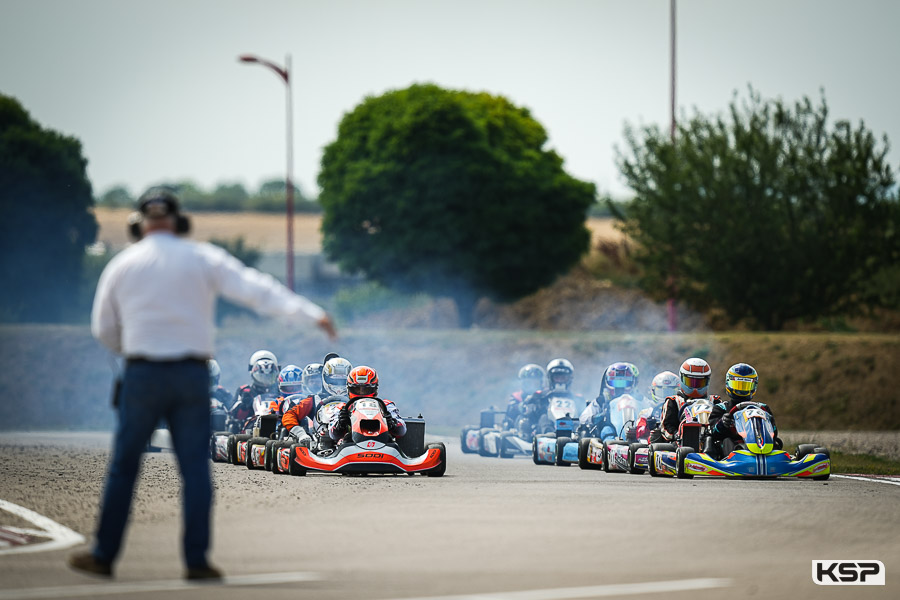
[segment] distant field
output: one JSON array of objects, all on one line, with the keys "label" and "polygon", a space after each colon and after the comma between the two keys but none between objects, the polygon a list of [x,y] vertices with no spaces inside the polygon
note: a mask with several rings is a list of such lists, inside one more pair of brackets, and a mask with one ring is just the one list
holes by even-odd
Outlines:
[{"label": "distant field", "polygon": [[[284,215],[264,213],[237,213],[217,212],[213,213],[191,213],[194,234],[195,239],[207,240],[213,237],[229,239],[243,237],[250,246],[257,247],[267,252],[284,250],[286,243],[286,224]],[[125,222],[130,209],[98,208],[94,210],[100,227],[98,239],[118,249],[128,242]],[[321,248],[320,215],[303,214],[294,216],[294,250],[299,253],[317,253]],[[594,242],[601,238],[619,239],[621,235],[613,226],[613,219],[590,218],[587,224],[592,232]]]}]

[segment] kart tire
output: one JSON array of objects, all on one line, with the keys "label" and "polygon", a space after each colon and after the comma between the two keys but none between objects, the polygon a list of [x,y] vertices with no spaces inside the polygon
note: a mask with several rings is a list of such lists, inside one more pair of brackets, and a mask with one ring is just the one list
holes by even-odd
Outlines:
[{"label": "kart tire", "polygon": [[563,461],[563,452],[566,444],[574,441],[568,437],[561,437],[557,439],[556,450],[556,458],[555,462],[556,466],[570,466],[570,463]]},{"label": "kart tire", "polygon": [[546,463],[541,462],[538,456],[537,448],[538,436],[535,436],[532,441],[532,452],[533,460],[534,464],[538,465],[542,465]]},{"label": "kart tire", "polygon": [[461,430],[460,437],[461,449],[464,454],[472,454],[477,453],[469,448],[466,443],[467,432],[475,428],[470,426],[466,426]]},{"label": "kart tire", "polygon": [[247,449],[245,457],[245,464],[247,468],[251,470],[260,468],[253,463],[252,458],[252,448],[256,446],[261,446],[266,447],[269,441],[269,438],[259,437],[253,437],[247,441]]},{"label": "kart tire", "polygon": [[264,459],[264,466],[266,470],[271,472],[273,467],[273,460],[272,460],[274,451],[273,449],[276,443],[280,443],[276,440],[271,440],[271,439],[266,442],[265,448]]},{"label": "kart tire", "polygon": [[[271,467],[270,471],[274,474],[279,474],[281,473],[279,465],[277,459],[277,454],[279,449],[284,446],[284,441],[275,441],[271,446],[270,450],[272,455],[270,457],[267,453],[267,462],[270,462]],[[268,448],[266,452],[269,452]]]},{"label": "kart tire", "polygon": [[606,441],[602,442],[601,458],[601,462],[602,468],[604,472],[609,473],[610,472],[609,463],[609,452]]},{"label": "kart tire", "polygon": [[629,473],[634,474],[643,474],[644,472],[642,469],[635,467],[636,451],[640,449],[648,447],[647,444],[638,442],[630,444],[628,454],[628,463]]},{"label": "kart tire", "polygon": [[428,443],[425,450],[434,449],[438,449],[440,452],[440,464],[426,472],[425,475],[429,477],[441,477],[445,474],[446,468],[446,449],[443,443],[437,442],[439,443]]},{"label": "kart tire", "polygon": [[231,435],[229,431],[217,431],[213,432],[210,438],[210,456],[214,462],[222,462],[220,461],[216,460],[216,439],[221,436],[228,437]]},{"label": "kart tire", "polygon": [[690,447],[681,447],[676,450],[676,477],[682,479],[692,479],[694,475],[687,474],[685,471],[685,459],[688,454],[696,451]]},{"label": "kart tire", "polygon": [[508,452],[506,450],[506,439],[514,434],[510,432],[504,432],[500,434],[500,438],[498,443],[499,447],[499,457],[503,459],[508,459],[514,457],[514,453]]},{"label": "kart tire", "polygon": [[592,438],[581,438],[578,443],[578,463],[581,470],[600,470],[601,466],[588,462],[587,458],[588,450]]},{"label": "kart tire", "polygon": [[304,476],[307,474],[307,470],[302,466],[295,461],[297,448],[300,448],[299,444],[292,444],[290,447],[289,474],[293,476]]},{"label": "kart tire", "polygon": [[486,433],[494,431],[489,428],[483,428],[479,430],[478,437],[478,444],[479,448],[478,452],[480,456],[487,457],[495,457],[499,455],[496,453],[492,453],[487,450],[484,445],[484,437]]},{"label": "kart tire", "polygon": [[667,443],[655,443],[649,445],[648,462],[648,472],[653,477],[661,476],[657,471],[655,467],[655,460],[654,453],[657,451],[675,451],[676,449],[673,444]]},{"label": "kart tire", "polygon": [[799,460],[807,455],[815,452],[816,446],[815,444],[801,444],[797,446],[795,458]]},{"label": "kart tire", "polygon": [[242,441],[248,441],[252,438],[252,434],[236,434],[232,436],[234,441],[233,452],[230,448],[231,463],[235,465],[240,465],[238,454],[238,443]]}]

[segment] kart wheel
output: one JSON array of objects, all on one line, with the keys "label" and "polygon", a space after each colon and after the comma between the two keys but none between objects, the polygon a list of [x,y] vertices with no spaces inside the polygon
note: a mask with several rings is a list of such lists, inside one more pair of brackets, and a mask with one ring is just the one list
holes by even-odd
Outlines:
[{"label": "kart wheel", "polygon": [[494,431],[489,428],[483,428],[479,430],[478,437],[479,455],[486,457],[495,457],[499,455],[497,453],[493,453],[486,449],[484,443],[484,438],[486,433]]},{"label": "kart wheel", "polygon": [[278,458],[278,452],[281,447],[284,447],[284,441],[276,441],[272,444],[270,449],[267,449],[267,454],[270,450],[271,456],[267,455],[267,459],[271,464],[271,472],[274,474],[279,474],[281,473],[277,458]]},{"label": "kart wheel", "polygon": [[440,452],[439,456],[440,458],[440,464],[425,473],[426,476],[431,477],[440,477],[444,475],[446,470],[446,449],[444,443],[429,443],[426,447],[426,449],[438,449]]},{"label": "kart wheel", "polygon": [[533,460],[534,464],[539,465],[543,464],[539,459],[538,455],[537,446],[537,436],[534,436],[532,443],[532,450]]},{"label": "kart wheel", "polygon": [[292,444],[290,447],[289,474],[295,476],[304,476],[307,474],[307,470],[302,466],[296,462],[297,450],[300,446],[297,444]]},{"label": "kart wheel", "polygon": [[603,472],[610,473],[609,462],[609,450],[605,441],[602,445],[601,456],[601,461]]},{"label": "kart wheel", "polygon": [[636,453],[638,449],[646,448],[648,445],[641,443],[633,443],[629,446],[628,457],[628,461],[629,473],[634,474],[643,474],[643,470],[635,466]]},{"label": "kart wheel", "polygon": [[467,426],[462,429],[460,436],[461,449],[464,454],[473,454],[476,452],[470,449],[469,449],[466,442],[467,434],[469,430],[476,429],[473,427]]},{"label": "kart wheel", "polygon": [[227,462],[232,464],[236,464],[236,442],[234,434],[230,434],[228,438],[226,447],[227,449]]},{"label": "kart wheel", "polygon": [[563,460],[563,452],[566,444],[573,441],[570,437],[561,437],[557,439],[556,450],[556,458],[555,462],[556,466],[569,466],[571,465]]},{"label": "kart wheel", "polygon": [[273,460],[274,446],[279,442],[276,440],[268,440],[265,445],[264,462],[265,471],[266,470],[271,472],[273,467]]},{"label": "kart wheel", "polygon": [[210,442],[210,456],[214,462],[222,462],[216,458],[216,440],[220,437],[228,437],[232,434],[226,431],[216,431],[211,435]]},{"label": "kart wheel", "polygon": [[681,447],[676,450],[676,478],[689,479],[693,478],[693,475],[687,474],[685,471],[685,459],[688,454],[696,451],[690,447]]},{"label": "kart wheel", "polygon": [[799,460],[807,455],[815,452],[816,446],[813,444],[801,444],[797,446],[796,455],[795,454],[796,460]]},{"label": "kart wheel", "polygon": [[270,440],[268,438],[258,437],[253,437],[247,441],[245,461],[246,467],[251,470],[259,468],[253,461],[253,455],[252,451],[254,447],[259,446],[265,447]]},{"label": "kart wheel", "polygon": [[578,451],[579,467],[584,470],[599,470],[601,466],[588,462],[587,457],[590,444],[592,438],[581,438],[578,443]]},{"label": "kart wheel", "polygon": [[510,452],[506,451],[506,439],[513,434],[510,432],[505,432],[500,434],[499,445],[499,457],[507,459],[513,458],[514,454]]},{"label": "kart wheel", "polygon": [[648,464],[648,471],[652,477],[662,476],[656,471],[654,453],[657,451],[675,451],[676,449],[673,444],[665,443],[655,443],[649,445]]},{"label": "kart wheel", "polygon": [[243,464],[239,461],[238,450],[238,442],[246,442],[252,438],[252,434],[236,434],[232,436],[234,440],[233,445],[234,443],[233,451],[234,452],[230,451],[231,460],[232,464],[237,465]]}]

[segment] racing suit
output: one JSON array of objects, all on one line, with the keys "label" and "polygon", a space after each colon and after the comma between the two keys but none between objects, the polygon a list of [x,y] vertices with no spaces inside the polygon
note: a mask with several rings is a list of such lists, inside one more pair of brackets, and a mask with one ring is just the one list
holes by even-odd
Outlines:
[{"label": "racing suit", "polygon": [[[660,413],[660,425],[650,433],[649,443],[665,442],[672,443],[678,431],[682,418],[684,410],[696,401],[701,400],[706,398],[687,398],[679,392],[674,396],[667,397]],[[722,399],[717,395],[712,395],[707,398],[713,404],[717,403]]]},{"label": "racing suit", "polygon": [[[383,402],[388,412],[386,419],[390,435],[396,439],[401,437],[406,434],[407,428],[405,423],[401,417],[398,410],[393,402],[389,400],[370,397],[360,397],[352,400],[374,399]],[[335,413],[329,425],[329,434],[332,440],[336,441],[340,441],[350,432],[349,421],[349,416],[346,412],[346,403],[339,412]]]},{"label": "racing suit", "polygon": [[511,394],[508,400],[504,422],[504,430],[514,426],[517,420],[523,411],[524,391],[520,390]]},{"label": "racing suit", "polygon": [[219,385],[216,388],[211,390],[210,401],[211,431],[221,431],[225,429],[227,417],[226,411],[233,397],[223,386]]},{"label": "racing suit", "polygon": [[289,432],[300,441],[310,438],[309,425],[307,419],[313,417],[317,407],[316,396],[312,395],[305,397],[299,394],[284,398],[282,405],[284,412],[281,422],[284,429]]},{"label": "racing suit", "polygon": [[615,436],[615,431],[609,419],[609,402],[602,394],[590,402],[580,415],[579,420],[580,427],[589,437],[598,437],[604,440],[614,438]]},{"label": "racing suit", "polygon": [[228,409],[228,413],[233,422],[241,423],[248,418],[252,414],[254,398],[263,394],[276,392],[277,386],[260,386],[253,383],[251,384],[242,386],[237,389],[230,407]]},{"label": "racing suit", "polygon": [[710,428],[712,441],[720,444],[723,455],[730,453],[734,446],[742,443],[742,439],[735,430],[733,420],[729,414],[732,408],[742,402],[751,402],[769,413],[774,431],[774,447],[779,450],[783,447],[783,442],[778,436],[778,432],[773,413],[769,406],[763,403],[759,402],[726,398],[723,402],[719,402],[714,405],[710,415]]}]

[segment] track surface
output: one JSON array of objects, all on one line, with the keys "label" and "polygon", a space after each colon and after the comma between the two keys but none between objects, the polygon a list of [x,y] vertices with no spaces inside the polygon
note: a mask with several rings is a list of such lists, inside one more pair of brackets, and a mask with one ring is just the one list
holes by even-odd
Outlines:
[{"label": "track surface", "polygon": [[[528,459],[499,460],[461,454],[457,441],[448,439],[449,467],[444,478],[392,477],[279,476],[224,464],[214,464],[216,495],[213,561],[231,576],[299,572],[315,574],[317,581],[182,589],[179,551],[180,513],[178,472],[171,453],[147,455],[126,544],[109,597],[186,599],[197,598],[365,598],[373,600],[499,593],[553,589],[543,594],[511,596],[522,600],[605,595],[654,598],[840,598],[852,595],[868,598],[900,597],[900,486],[833,478],[827,482],[674,480],[535,465]],[[27,507],[91,538],[106,465],[108,434],[0,434],[0,499]],[[50,588],[34,597],[77,597],[100,583],[66,569],[66,550],[0,556],[0,599],[28,597],[23,589]],[[816,586],[811,579],[812,559],[878,559],[886,566],[887,586],[856,588]],[[609,585],[714,578],[724,587],[664,593],[645,588],[613,588]],[[0,511],[0,526],[24,526],[14,516]],[[559,588],[593,587],[579,595]]]}]

